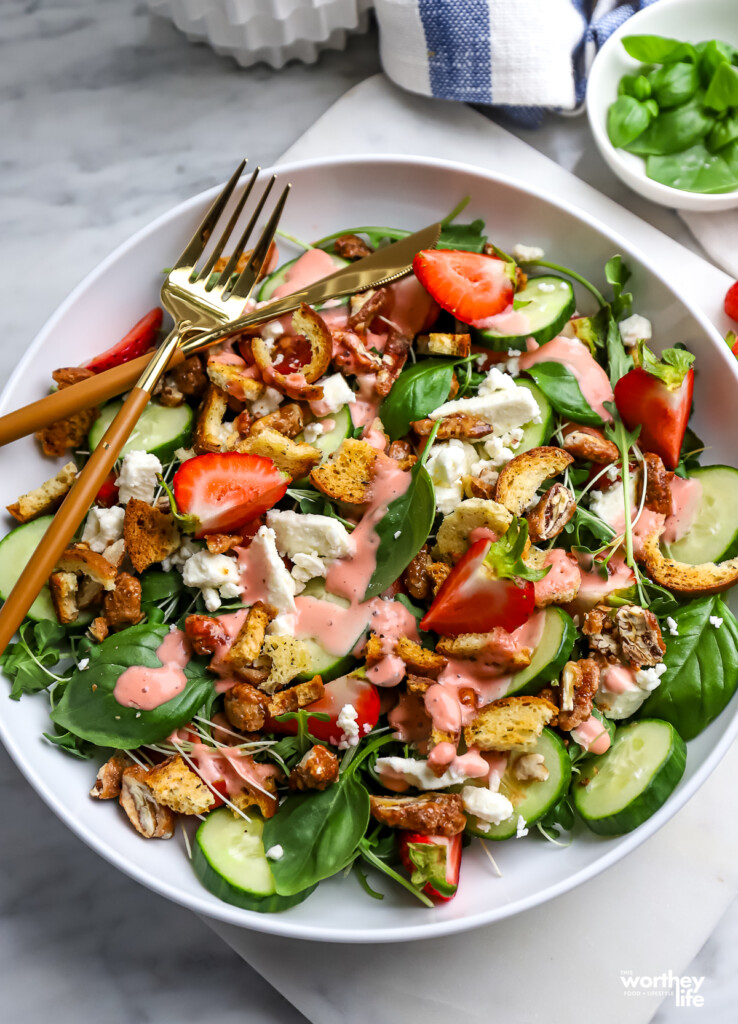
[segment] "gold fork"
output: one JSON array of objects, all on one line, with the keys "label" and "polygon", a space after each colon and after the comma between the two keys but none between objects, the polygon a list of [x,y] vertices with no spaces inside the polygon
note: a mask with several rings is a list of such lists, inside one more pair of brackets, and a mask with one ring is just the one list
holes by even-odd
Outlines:
[{"label": "gold fork", "polygon": [[217,321],[226,322],[237,319],[256,282],[274,236],[290,187],[285,187],[243,270],[234,280],[233,275],[273,184],[272,178],[222,272],[213,278],[212,272],[230,237],[254,185],[258,171],[252,176],[227,225],[202,268],[198,270],[197,266],[244,169],[244,160],[215,200],[162,287],[162,301],[175,317],[176,326],[157,350],[79,475],[0,611],[0,654],[4,651],[85,516],[147,403],[155,386],[183,339],[194,330],[210,327]]}]

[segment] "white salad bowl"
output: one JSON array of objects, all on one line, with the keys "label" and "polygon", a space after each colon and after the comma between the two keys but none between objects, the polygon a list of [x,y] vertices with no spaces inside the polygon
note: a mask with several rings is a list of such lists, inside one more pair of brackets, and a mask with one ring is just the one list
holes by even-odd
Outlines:
[{"label": "white salad bowl", "polygon": [[586,104],[590,126],[600,153],[611,169],[625,184],[649,200],[674,209],[702,212],[715,212],[738,207],[738,189],[727,193],[703,194],[685,191],[662,184],[647,177],[643,158],[613,146],[607,133],[607,115],[609,107],[617,98],[618,86],[623,74],[631,74],[642,65],[627,54],[622,44],[622,37],[632,35],[657,35],[694,43],[714,38],[738,47],[738,5],[735,0],[660,0],[627,19],[607,40],[593,62],[587,85]]},{"label": "white salad bowl", "polygon": [[[496,878],[478,840],[465,852],[458,896],[445,905],[428,910],[386,879],[373,880],[386,894],[382,903],[369,898],[352,877],[324,881],[306,901],[285,913],[264,916],[219,901],[202,887],[190,866],[180,833],[170,842],[144,841],[134,832],[114,802],[93,801],[87,796],[96,771],[92,763],[73,760],[40,738],[49,725],[45,696],[27,696],[17,703],[0,696],[0,732],[7,748],[32,786],[82,840],[116,866],[151,889],[199,913],[246,928],[298,938],[350,942],[384,942],[420,939],[466,930],[514,915],[566,892],[614,864],[660,828],[706,780],[738,732],[738,700],[688,746],[687,768],[681,783],[664,806],[636,831],[620,838],[602,839],[580,826],[567,849],[552,845],[536,834],[492,846],[504,877]],[[588,215],[481,169],[438,160],[367,156],[342,159],[329,158],[279,167],[280,176],[294,183],[283,226],[297,237],[312,239],[351,226],[377,224],[418,228],[445,215],[466,194],[472,198],[463,218],[483,217],[493,240],[507,250],[517,242],[542,246],[551,260],[575,268],[604,288],[604,263],[618,251],[631,267],[635,310],[653,320],[656,348],[684,341],[697,355],[695,430],[709,445],[710,462],[733,462],[738,448],[738,423],[725,411],[734,408],[738,377],[734,358],[704,315],[681,300],[645,255]],[[144,312],[157,303],[161,271],[182,248],[214,192],[197,196],[156,220],[107,258],[64,302],[26,352],[0,398],[0,414],[45,394],[53,368],[79,363],[117,341]],[[0,496],[4,506],[49,476],[49,465],[30,438],[1,450]],[[581,312],[592,310],[591,298],[577,290]]]}]

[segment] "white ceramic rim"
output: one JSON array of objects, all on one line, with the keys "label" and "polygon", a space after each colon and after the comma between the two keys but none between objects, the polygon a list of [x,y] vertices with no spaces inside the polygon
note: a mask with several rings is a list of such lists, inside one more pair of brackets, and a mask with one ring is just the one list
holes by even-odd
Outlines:
[{"label": "white ceramic rim", "polygon": [[[641,19],[657,18],[659,11],[680,7],[695,7],[695,0],[659,0],[658,6],[652,4],[638,11],[624,22],[606,41],[596,55],[590,69],[585,100],[589,125],[598,146],[603,153],[607,152],[611,166],[622,169],[622,180],[631,188],[652,201],[656,201],[671,208],[705,212],[718,212],[738,205],[738,189],[720,193],[700,193],[683,190],[668,186],[647,177],[644,167],[637,171],[612,144],[607,133],[605,121],[595,114],[590,103],[590,84],[598,62],[604,57],[609,56],[610,50],[620,45],[620,41],[624,35],[637,34]],[[635,179],[643,181],[643,190],[635,183]]]},{"label": "white ceramic rim", "polygon": [[[96,833],[79,822],[68,808],[56,805],[30,760],[19,748],[7,723],[0,717],[0,738],[19,769],[49,807],[78,837],[110,863],[149,889],[205,917],[259,932],[312,941],[364,943],[388,943],[428,939],[470,930],[519,914],[562,895],[596,876],[632,852],[667,822],[697,792],[717,766],[738,734],[738,710],[737,706],[723,735],[691,779],[646,822],[596,861],[567,878],[532,895],[459,920],[435,922],[429,917],[428,924],[396,928],[331,932],[291,922],[283,915],[248,912],[224,902],[215,908],[210,901],[185,896],[173,886],[151,878],[141,869],[126,862],[102,843]],[[263,171],[265,175],[276,173],[287,176],[294,171],[324,167],[364,165],[368,162],[434,168],[451,172],[460,171],[544,200],[611,239],[614,245],[651,267],[644,253],[595,217],[581,213],[571,204],[522,185],[506,175],[492,173],[474,165],[433,158],[390,155],[359,154],[348,157],[327,157],[281,164]],[[51,338],[58,321],[96,279],[127,250],[172,218],[214,196],[222,186],[214,186],[164,213],[119,246],[81,281],[47,321],[6,383],[3,394],[12,390],[23,371],[24,363]],[[719,347],[725,347],[720,334],[704,313],[683,299],[656,269],[649,270],[677,300],[684,306]],[[738,382],[738,369],[733,371]]]}]

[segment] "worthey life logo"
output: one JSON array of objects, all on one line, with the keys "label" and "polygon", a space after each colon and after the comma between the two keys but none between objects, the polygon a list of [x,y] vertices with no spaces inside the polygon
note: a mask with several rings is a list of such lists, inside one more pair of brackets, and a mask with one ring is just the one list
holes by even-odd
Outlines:
[{"label": "worthey life logo", "polygon": [[676,975],[670,970],[664,974],[656,975],[637,975],[631,970],[622,970],[620,979],[624,989],[624,994],[628,996],[674,997],[676,1007],[693,1007],[698,1008],[704,1006],[704,996],[700,992],[705,980],[704,976]]}]

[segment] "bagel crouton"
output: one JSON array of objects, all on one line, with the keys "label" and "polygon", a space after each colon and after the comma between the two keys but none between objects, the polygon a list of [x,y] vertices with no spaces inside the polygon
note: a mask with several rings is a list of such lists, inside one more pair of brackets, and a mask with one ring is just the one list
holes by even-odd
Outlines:
[{"label": "bagel crouton", "polygon": [[660,550],[658,533],[654,533],[642,541],[643,560],[650,576],[656,583],[678,593],[700,595],[709,595],[724,591],[738,582],[738,556],[719,563],[710,562],[691,565],[666,558]]},{"label": "bagel crouton", "polygon": [[103,555],[93,551],[84,543],[75,543],[66,549],[57,563],[56,570],[87,577],[102,586],[104,590],[109,591],[115,590],[117,570]]},{"label": "bagel crouton", "polygon": [[224,660],[233,670],[237,672],[252,665],[260,655],[266,634],[266,629],[269,623],[276,615],[276,609],[258,600],[249,610],[243,623],[236,637],[225,655]]},{"label": "bagel crouton", "polygon": [[506,532],[512,520],[512,515],[503,505],[491,500],[480,498],[470,498],[460,502],[453,512],[445,516],[438,531],[436,540],[438,549],[442,557],[455,558],[466,552],[470,545],[469,536],[474,529],[485,528],[500,536]]},{"label": "bagel crouton", "polygon": [[420,336],[417,340],[417,346],[418,352],[425,354],[463,358],[469,356],[471,349],[471,334],[431,333],[426,336]]},{"label": "bagel crouton", "polygon": [[426,648],[406,637],[399,637],[395,643],[394,652],[405,664],[409,672],[414,675],[435,678],[447,666],[447,659],[441,654]]},{"label": "bagel crouton", "polygon": [[79,613],[77,598],[78,584],[78,578],[73,572],[56,571],[49,578],[49,587],[53,606],[60,624],[65,625],[75,622]]},{"label": "bagel crouton", "polygon": [[[55,422],[38,431],[35,436],[40,443],[44,455],[57,457],[64,455],[67,450],[79,448],[86,440],[90,429],[99,414],[97,407],[81,410],[69,417]],[[52,376],[60,390],[94,376],[94,372],[84,367],[68,367],[54,370]]]},{"label": "bagel crouton", "polygon": [[211,384],[206,391],[196,416],[192,442],[192,447],[196,454],[216,453],[221,451],[237,438],[237,433],[228,425],[222,422],[228,407],[228,395],[217,387]]},{"label": "bagel crouton", "polygon": [[506,508],[515,516],[521,516],[534,497],[537,490],[544,481],[560,474],[574,461],[573,456],[561,448],[550,446],[541,446],[527,451],[516,456],[501,469],[495,488],[495,500]]},{"label": "bagel crouton", "polygon": [[74,462],[70,461],[52,478],[37,488],[19,497],[17,501],[7,507],[8,512],[20,523],[25,523],[37,518],[55,511],[71,488],[77,474],[77,468]]},{"label": "bagel crouton", "polygon": [[257,434],[252,433],[235,444],[235,451],[263,456],[271,459],[279,469],[286,473],[293,479],[300,479],[308,475],[312,468],[319,464],[322,454],[318,448],[303,442],[298,442],[271,428],[267,427]]},{"label": "bagel crouton", "polygon": [[136,571],[142,572],[154,563],[160,562],[175,551],[179,544],[179,532],[172,516],[136,498],[131,498],[126,505],[123,529],[125,548]]},{"label": "bagel crouton", "polygon": [[556,706],[544,698],[528,696],[514,696],[495,701],[481,709],[473,721],[463,730],[467,747],[475,746],[484,751],[532,750],[545,727],[557,713]]},{"label": "bagel crouton", "polygon": [[530,665],[532,654],[531,647],[518,648],[512,636],[504,630],[498,628],[486,633],[467,633],[452,637],[441,636],[436,646],[437,651],[448,657],[464,660],[479,660],[489,664],[498,664],[511,672]]},{"label": "bagel crouton", "polygon": [[328,460],[315,468],[310,474],[311,483],[330,498],[351,504],[365,504],[370,498],[372,481],[380,454],[365,440],[347,438]]},{"label": "bagel crouton", "polygon": [[186,763],[178,753],[150,769],[146,780],[155,798],[159,804],[172,809],[175,813],[187,815],[202,814],[209,810],[215,802],[215,797],[202,780]]},{"label": "bagel crouton", "polygon": [[208,363],[207,368],[208,377],[213,384],[222,391],[241,402],[252,401],[260,397],[264,390],[264,385],[261,381],[249,376],[241,366],[214,361]]}]

